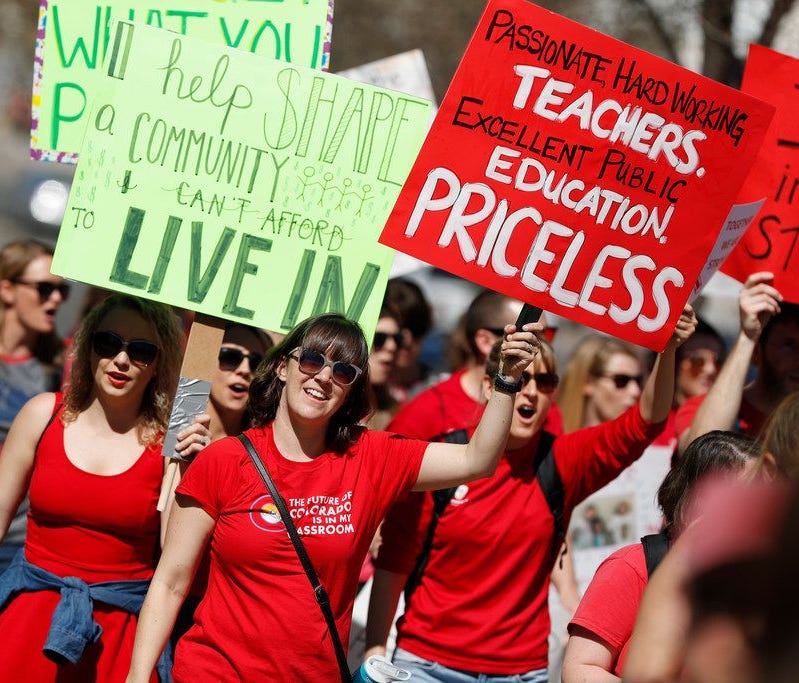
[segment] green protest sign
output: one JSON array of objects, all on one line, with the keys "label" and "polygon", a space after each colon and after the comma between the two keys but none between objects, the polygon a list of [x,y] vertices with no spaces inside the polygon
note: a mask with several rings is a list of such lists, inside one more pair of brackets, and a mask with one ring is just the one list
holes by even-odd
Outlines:
[{"label": "green protest sign", "polygon": [[34,69],[31,139],[31,156],[36,159],[74,163],[85,132],[87,111],[93,96],[94,83],[110,48],[112,26],[116,20],[135,21],[298,65],[326,69],[328,65],[332,22],[333,0],[106,0],[96,3],[79,0],[41,0]]},{"label": "green protest sign", "polygon": [[137,24],[121,21],[116,27],[105,72],[98,87],[51,269],[64,277],[275,330],[286,330],[308,315],[331,310],[346,313],[370,332],[378,315],[393,252],[376,241],[425,135],[431,104],[425,100]]}]

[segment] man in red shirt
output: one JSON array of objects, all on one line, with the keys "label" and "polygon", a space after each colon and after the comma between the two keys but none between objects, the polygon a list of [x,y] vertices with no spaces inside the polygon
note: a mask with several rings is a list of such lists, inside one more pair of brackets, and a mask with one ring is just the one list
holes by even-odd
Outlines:
[{"label": "man in red shirt", "polygon": [[[783,302],[782,294],[772,286],[773,273],[759,272],[749,276],[739,296],[739,307],[741,323],[739,335],[714,384],[707,394],[687,400],[676,414],[675,425],[679,438],[678,449],[681,454],[695,438],[712,430],[735,430],[757,436],[771,413],[785,396],[799,388],[799,304]],[[752,361],[758,370],[754,381],[745,386],[746,376]]]}]

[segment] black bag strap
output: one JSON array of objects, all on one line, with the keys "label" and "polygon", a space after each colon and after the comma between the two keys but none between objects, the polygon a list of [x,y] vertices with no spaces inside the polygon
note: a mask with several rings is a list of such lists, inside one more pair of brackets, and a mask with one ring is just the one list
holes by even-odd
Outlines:
[{"label": "black bag strap", "polygon": [[[420,583],[430,557],[435,531],[441,516],[454,495],[457,487],[436,490],[432,492],[434,506],[432,516],[428,526],[423,544],[415,563],[414,567],[406,581],[404,592],[406,605],[410,600],[411,596]],[[434,441],[466,445],[469,441],[469,435],[467,429],[459,429],[439,435],[432,440]]]},{"label": "black bag strap", "polygon": [[642,537],[641,540],[644,552],[648,577],[651,577],[653,573],[669,550],[669,540],[666,532],[661,532],[657,534],[652,534]]},{"label": "black bag strap", "polygon": [[555,436],[547,431],[541,432],[535,463],[536,477],[553,518],[554,530],[552,553],[553,551],[553,559],[557,557],[558,551],[566,536],[565,515],[565,495],[563,483],[555,462],[553,447]]},{"label": "black bag strap", "polygon": [[[553,553],[556,554],[565,536],[564,513],[564,491],[562,482],[554,461],[553,445],[555,436],[548,432],[542,432],[534,461],[536,476],[554,520],[555,533],[553,539]],[[408,603],[412,594],[421,582],[421,578],[428,563],[438,522],[452,499],[457,487],[433,491],[433,513],[426,533],[424,542],[413,569],[406,582],[405,589],[405,602]],[[461,429],[441,435],[436,440],[452,443],[468,444],[468,431]]]},{"label": "black bag strap", "polygon": [[270,475],[253,444],[246,435],[241,434],[236,437],[240,440],[266,486],[277,508],[308,579],[313,589],[315,598],[323,615],[331,636],[342,683],[351,683],[351,675],[345,653],[330,605],[329,595],[320,581],[291,518],[284,500],[278,491]]}]

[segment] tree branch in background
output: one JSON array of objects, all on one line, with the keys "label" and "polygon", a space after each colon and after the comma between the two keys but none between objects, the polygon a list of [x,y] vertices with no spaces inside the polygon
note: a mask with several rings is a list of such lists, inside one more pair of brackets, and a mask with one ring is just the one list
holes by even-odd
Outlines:
[{"label": "tree branch in background", "polygon": [[782,19],[794,6],[796,0],[774,0],[771,9],[760,36],[756,42],[762,45],[769,46],[773,43],[775,37]]},{"label": "tree branch in background", "polygon": [[643,7],[655,33],[659,37],[661,42],[665,47],[667,51],[666,57],[671,61],[678,64],[681,63],[679,58],[672,34],[666,28],[661,16],[647,0],[632,0],[637,4]]}]

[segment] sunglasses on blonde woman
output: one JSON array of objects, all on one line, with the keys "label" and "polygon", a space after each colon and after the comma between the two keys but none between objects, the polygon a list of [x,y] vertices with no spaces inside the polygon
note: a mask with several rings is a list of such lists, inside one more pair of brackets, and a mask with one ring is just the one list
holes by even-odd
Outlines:
[{"label": "sunglasses on blonde woman", "polygon": [[559,382],[559,378],[557,374],[548,372],[536,373],[531,373],[524,371],[521,378],[523,386],[526,386],[531,380],[535,382],[537,391],[543,394],[550,394],[554,392],[557,387]]},{"label": "sunglasses on blonde woman", "polygon": [[62,301],[66,301],[70,293],[70,286],[67,282],[55,283],[48,281],[40,281],[30,282],[15,278],[10,282],[19,285],[34,287],[37,291],[40,301],[44,302],[48,300],[55,291],[59,291]]},{"label": "sunglasses on blonde woman", "polygon": [[617,389],[625,389],[631,382],[635,382],[639,387],[643,387],[643,376],[639,375],[634,376],[629,374],[617,373],[618,374],[604,375],[604,376],[612,381],[614,385]]},{"label": "sunglasses on blonde woman", "polygon": [[330,367],[332,380],[341,386],[348,386],[354,383],[363,371],[353,364],[341,361],[331,361],[324,354],[300,347],[296,347],[288,356],[297,360],[300,371],[307,375],[314,376],[321,372],[326,367]]}]

